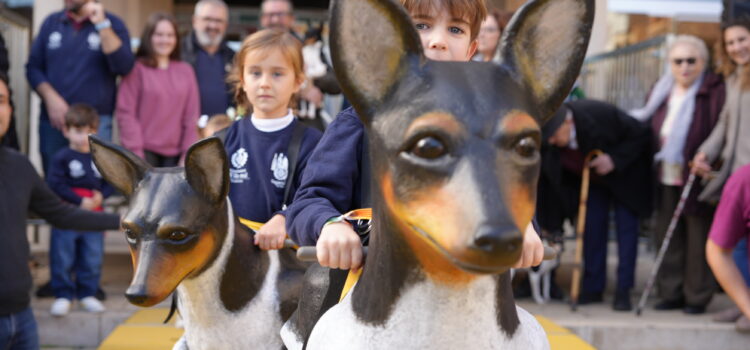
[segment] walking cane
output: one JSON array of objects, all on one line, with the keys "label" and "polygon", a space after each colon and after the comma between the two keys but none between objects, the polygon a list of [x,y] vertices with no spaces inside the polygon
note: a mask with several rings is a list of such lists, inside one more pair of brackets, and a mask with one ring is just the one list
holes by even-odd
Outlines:
[{"label": "walking cane", "polygon": [[696,175],[691,172],[681,194],[680,198],[667,229],[664,239],[657,255],[654,267],[653,267],[645,288],[642,294],[636,309],[636,315],[639,317],[654,284],[657,274],[666,252],[673,234],[683,210],[687,198],[691,190],[696,177]]},{"label": "walking cane", "polygon": [[590,163],[592,159],[604,153],[600,150],[592,150],[585,156],[582,174],[582,179],[577,220],[576,225],[576,242],[575,257],[573,269],[571,289],[571,307],[572,311],[576,312],[580,291],[580,285],[583,263],[583,237],[585,228],[586,214],[586,205],[589,191],[590,169]]}]

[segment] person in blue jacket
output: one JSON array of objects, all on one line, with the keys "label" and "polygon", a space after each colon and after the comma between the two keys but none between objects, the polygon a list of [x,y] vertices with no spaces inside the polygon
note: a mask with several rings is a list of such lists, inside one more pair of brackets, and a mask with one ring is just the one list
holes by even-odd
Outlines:
[{"label": "person in blue jacket", "polygon": [[46,173],[54,154],[69,144],[61,132],[64,126],[64,117],[70,105],[76,103],[85,103],[94,107],[99,114],[100,120],[98,134],[102,139],[111,140],[112,113],[115,107],[116,81],[118,76],[126,75],[134,67],[134,56],[131,50],[129,34],[125,25],[119,17],[105,11],[101,3],[90,0],[66,0],[64,10],[50,14],[42,23],[38,35],[33,42],[30,55],[26,67],[26,75],[30,85],[35,89],[42,99],[39,130],[41,155]]}]

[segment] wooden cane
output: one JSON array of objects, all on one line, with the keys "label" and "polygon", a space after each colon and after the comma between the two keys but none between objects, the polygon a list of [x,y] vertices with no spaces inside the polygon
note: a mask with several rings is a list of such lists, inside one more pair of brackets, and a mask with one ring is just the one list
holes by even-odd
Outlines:
[{"label": "wooden cane", "polygon": [[576,225],[576,244],[570,296],[571,296],[571,307],[572,311],[576,311],[580,292],[580,286],[583,264],[583,241],[585,228],[587,203],[589,191],[590,173],[590,162],[596,157],[604,153],[600,150],[592,150],[585,156],[582,172],[582,179],[577,220]]}]

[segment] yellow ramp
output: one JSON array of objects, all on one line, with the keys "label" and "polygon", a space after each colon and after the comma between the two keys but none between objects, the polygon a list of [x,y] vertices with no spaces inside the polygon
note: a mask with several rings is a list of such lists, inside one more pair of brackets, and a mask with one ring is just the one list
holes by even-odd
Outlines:
[{"label": "yellow ramp", "polygon": [[[97,350],[156,350],[171,349],[183,333],[183,329],[174,328],[174,319],[167,325],[162,324],[169,310],[165,308],[142,309],[135,313],[121,325],[116,328],[104,341]],[[567,329],[542,316],[535,316],[546,332],[552,350],[596,350],[595,348]]]},{"label": "yellow ramp", "polygon": [[595,348],[566,328],[562,327],[545,317],[541,316],[535,316],[542,326],[547,334],[551,350],[597,350]]},{"label": "yellow ramp", "polygon": [[170,323],[165,325],[163,322],[168,313],[168,309],[162,308],[149,309],[139,310],[122,324],[115,328],[111,334],[103,341],[97,350],[158,350],[171,349],[183,334],[184,330],[179,328],[174,327],[174,319],[170,320]]}]

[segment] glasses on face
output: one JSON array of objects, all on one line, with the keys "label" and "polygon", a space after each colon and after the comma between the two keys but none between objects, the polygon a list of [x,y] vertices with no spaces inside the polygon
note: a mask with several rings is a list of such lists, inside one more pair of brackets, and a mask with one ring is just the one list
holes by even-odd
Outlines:
[{"label": "glasses on face", "polygon": [[688,57],[690,58],[675,58],[671,61],[677,66],[681,66],[683,63],[687,63],[689,65],[694,65],[697,61],[697,59],[693,57]]},{"label": "glasses on face", "polygon": [[280,18],[289,16],[292,14],[289,12],[267,12],[269,13],[265,13],[261,14],[262,17],[269,18],[276,18],[274,17]]},{"label": "glasses on face", "polygon": [[201,20],[206,22],[209,23],[220,25],[225,23],[226,22],[224,19],[213,17],[203,16],[205,17],[200,17]]}]

